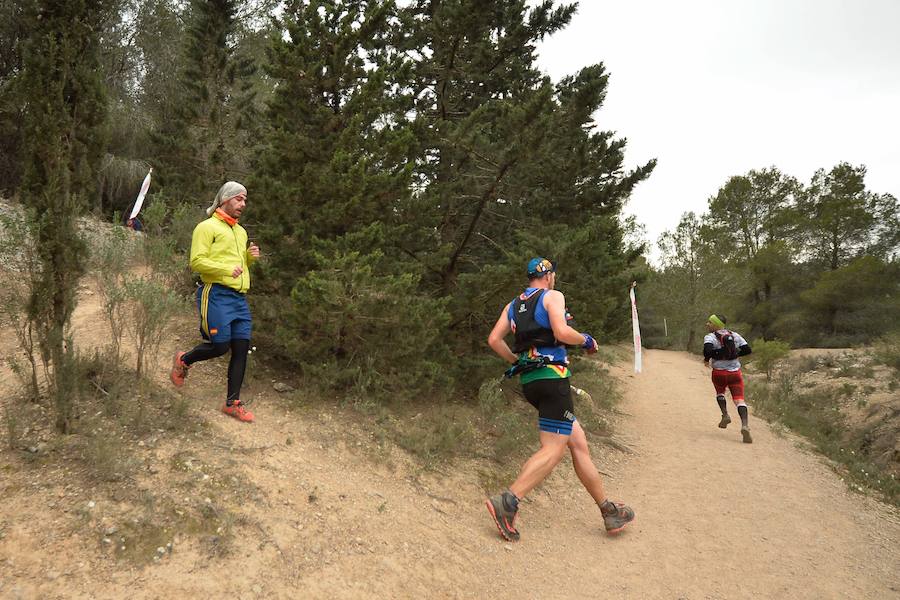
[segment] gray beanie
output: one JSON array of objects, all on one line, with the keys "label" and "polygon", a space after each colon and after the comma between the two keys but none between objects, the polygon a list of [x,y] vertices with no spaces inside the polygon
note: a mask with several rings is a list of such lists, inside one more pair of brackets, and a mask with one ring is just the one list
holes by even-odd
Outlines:
[{"label": "gray beanie", "polygon": [[207,216],[211,216],[220,205],[225,201],[242,193],[246,195],[248,193],[244,185],[234,181],[228,181],[220,187],[211,206],[206,211]]}]

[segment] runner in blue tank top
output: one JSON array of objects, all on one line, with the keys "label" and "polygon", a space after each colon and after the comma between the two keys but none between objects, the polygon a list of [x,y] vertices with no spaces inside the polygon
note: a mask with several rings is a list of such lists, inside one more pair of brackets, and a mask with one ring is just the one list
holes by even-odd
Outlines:
[{"label": "runner in blue tank top", "polygon": [[[619,533],[634,517],[634,511],[623,504],[611,502],[606,495],[600,475],[591,458],[584,431],[575,417],[571,391],[566,345],[578,345],[591,353],[597,352],[597,342],[588,334],[581,334],[568,324],[564,295],[555,289],[556,265],[545,258],[535,258],[528,262],[528,286],[522,294],[505,306],[488,338],[488,343],[495,353],[514,366],[512,372],[521,371],[520,380],[525,399],[538,410],[539,433],[541,448],[527,460],[515,482],[507,490],[488,499],[486,505],[503,538],[514,542],[520,538],[515,525],[519,501],[548,476],[563,457],[567,449],[571,454],[574,468],[581,482],[600,508],[606,531],[611,534]],[[516,339],[512,348],[504,340],[511,333]]]}]

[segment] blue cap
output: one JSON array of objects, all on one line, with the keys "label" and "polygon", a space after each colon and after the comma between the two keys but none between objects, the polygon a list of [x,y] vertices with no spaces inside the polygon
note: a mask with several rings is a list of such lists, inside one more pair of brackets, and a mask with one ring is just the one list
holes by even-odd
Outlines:
[{"label": "blue cap", "polygon": [[551,261],[548,259],[540,257],[536,257],[531,259],[528,263],[527,269],[527,273],[530,278],[534,278],[541,277],[545,274],[551,272],[555,272],[556,268],[556,263]]}]

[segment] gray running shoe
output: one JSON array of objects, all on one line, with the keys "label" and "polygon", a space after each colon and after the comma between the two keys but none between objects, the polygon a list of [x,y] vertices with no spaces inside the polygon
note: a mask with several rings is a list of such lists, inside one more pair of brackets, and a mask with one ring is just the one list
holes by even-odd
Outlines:
[{"label": "gray running shoe", "polygon": [[629,523],[634,520],[635,516],[634,511],[629,507],[621,503],[614,503],[607,500],[600,508],[603,515],[605,528],[608,534],[613,535],[619,533]]},{"label": "gray running shoe", "polygon": [[521,536],[515,527],[515,520],[518,514],[518,510],[513,511],[507,510],[503,500],[503,494],[498,494],[486,500],[486,506],[494,521],[497,526],[501,536],[508,541],[518,541]]},{"label": "gray running shoe", "polygon": [[726,429],[727,425],[731,423],[731,419],[729,415],[727,414],[723,414],[721,419],[718,425],[719,428]]},{"label": "gray running shoe", "polygon": [[741,428],[741,432],[744,444],[745,443],[752,443],[752,439],[749,428],[745,426]]}]

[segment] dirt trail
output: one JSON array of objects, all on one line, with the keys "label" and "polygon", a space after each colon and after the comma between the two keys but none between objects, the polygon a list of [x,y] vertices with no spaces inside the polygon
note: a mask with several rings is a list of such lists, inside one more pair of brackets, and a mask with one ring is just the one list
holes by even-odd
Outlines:
[{"label": "dirt trail", "polygon": [[[360,432],[347,437],[340,419],[315,405],[299,413],[283,411],[277,394],[261,395],[254,407],[259,421],[249,426],[220,415],[208,391],[221,387],[221,366],[197,366],[184,389],[194,411],[213,426],[204,438],[190,442],[197,457],[228,454],[235,469],[252,484],[234,506],[245,519],[235,526],[239,537],[229,558],[212,557],[196,540],[185,539],[165,561],[139,569],[118,563],[98,550],[98,539],[77,526],[77,515],[60,511],[56,490],[14,482],[17,471],[0,470],[0,488],[20,510],[6,513],[0,545],[0,597],[5,598],[525,598],[900,598],[900,519],[895,511],[863,495],[851,494],[824,462],[750,415],[755,444],[743,445],[734,423],[726,432],[716,428],[717,411],[706,372],[698,361],[684,353],[648,351],[643,375],[633,376],[625,365],[613,370],[623,383],[624,400],[616,434],[637,451],[631,456],[599,446],[593,449],[612,498],[626,501],[636,509],[637,521],[616,539],[603,534],[598,511],[578,483],[568,459],[524,504],[520,518],[521,543],[502,543],[483,506],[483,493],[477,486],[477,464],[458,465],[449,473],[419,473],[401,456],[391,463],[373,461]],[[164,471],[155,485],[166,485]]]}]

